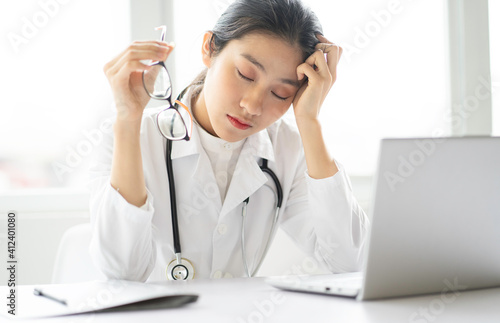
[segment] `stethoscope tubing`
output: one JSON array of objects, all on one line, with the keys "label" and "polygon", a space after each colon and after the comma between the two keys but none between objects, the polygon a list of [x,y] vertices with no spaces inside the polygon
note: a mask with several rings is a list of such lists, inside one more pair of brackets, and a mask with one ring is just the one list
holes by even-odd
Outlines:
[{"label": "stethoscope tubing", "polygon": [[180,237],[179,233],[177,211],[175,186],[171,156],[172,145],[172,141],[167,139],[166,151],[167,169],[167,173],[169,181],[169,191],[171,207],[172,230],[173,234],[174,252],[178,260],[180,259],[181,251]]},{"label": "stethoscope tubing", "polygon": [[274,234],[277,222],[279,215],[280,207],[276,207],[276,209],[272,224],[265,247],[260,260],[256,268],[250,273],[247,262],[245,241],[245,223],[247,211],[247,206],[249,201],[249,197],[244,201],[244,205],[242,211],[241,237],[241,244],[242,256],[245,272],[247,275],[247,277],[253,277],[257,273],[261,266],[266,256],[270,246],[270,242],[271,238]]},{"label": "stethoscope tubing", "polygon": [[[262,159],[262,166],[260,167],[262,171],[268,174],[272,179],[275,184],[277,191],[277,208],[281,208],[282,203],[283,199],[282,187],[281,186],[279,180],[275,174],[272,170],[268,168],[268,160],[266,159]],[[247,202],[248,204],[248,200],[247,198]]]}]

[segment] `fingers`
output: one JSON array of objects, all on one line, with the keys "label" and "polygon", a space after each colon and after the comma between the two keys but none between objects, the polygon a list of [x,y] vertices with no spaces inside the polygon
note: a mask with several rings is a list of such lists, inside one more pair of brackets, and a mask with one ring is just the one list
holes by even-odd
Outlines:
[{"label": "fingers", "polygon": [[173,48],[166,43],[147,43],[135,42],[131,45],[119,55],[105,66],[105,68],[112,69],[117,65],[123,65],[125,61],[136,60],[166,60],[166,59]]},{"label": "fingers", "polygon": [[338,63],[342,53],[342,48],[331,42],[322,35],[318,34],[316,35],[319,41],[319,42],[316,46],[316,51],[307,58],[305,62],[297,67],[297,75],[299,80],[303,80],[306,75],[308,79],[308,85],[311,85],[315,88],[322,89],[323,92],[327,93],[334,83],[336,79],[336,71]]},{"label": "fingers", "polygon": [[320,43],[316,44],[316,49],[321,49],[325,54],[326,56],[327,66],[335,80],[337,66],[343,51],[343,49],[339,46],[330,41],[320,34],[316,35]]},{"label": "fingers", "polygon": [[141,48],[145,49],[149,46],[149,49],[154,51],[155,49],[159,51],[166,47],[172,46],[172,44],[169,44],[165,42],[155,41],[134,41],[133,43],[122,52],[109,62],[105,65],[113,65],[124,55],[129,51],[134,49]]},{"label": "fingers", "polygon": [[336,69],[342,53],[342,48],[331,42],[322,35],[317,34],[317,37],[320,42],[316,46],[316,51],[306,59],[305,64],[310,66],[311,68],[302,67],[297,69],[298,77],[300,81],[304,76],[305,75],[311,80],[319,81],[320,78],[329,84],[330,88],[336,80]]},{"label": "fingers", "polygon": [[341,56],[343,51],[343,50],[340,46],[332,44],[332,45],[328,47],[325,51],[328,67],[332,75],[336,74],[336,70]]},{"label": "fingers", "polygon": [[144,70],[149,69],[149,66],[145,65],[138,61],[130,61],[118,67],[121,67],[113,73],[113,76],[117,78],[119,80],[123,80],[124,83],[128,83],[128,79],[130,75],[134,74],[135,71],[138,75],[139,74]]},{"label": "fingers", "polygon": [[148,69],[148,65],[141,63],[140,60],[152,60],[163,61],[167,59],[174,47],[172,44],[158,41],[137,41],[132,44],[120,54],[104,66],[104,71],[108,78],[120,73],[127,71],[130,73],[134,71],[140,71]]},{"label": "fingers", "polygon": [[306,62],[297,67],[297,73],[299,81],[300,81],[305,77],[307,77],[310,81],[314,79],[315,77],[316,71],[311,64],[309,64]]},{"label": "fingers", "polygon": [[318,49],[311,55],[306,59],[306,61],[297,68],[297,75],[299,80],[302,80],[306,75],[309,81],[308,81],[311,85],[315,84],[319,84],[321,82],[326,84],[328,88],[333,85],[332,78],[332,74],[330,71],[325,58],[325,54],[322,50]]}]

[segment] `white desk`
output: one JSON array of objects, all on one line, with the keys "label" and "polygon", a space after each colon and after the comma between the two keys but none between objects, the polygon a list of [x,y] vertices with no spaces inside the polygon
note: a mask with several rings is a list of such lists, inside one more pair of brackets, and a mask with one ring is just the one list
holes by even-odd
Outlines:
[{"label": "white desk", "polygon": [[[22,320],[22,322],[93,322],[119,323],[136,322],[150,323],[157,322],[237,322],[354,322],[358,323],[369,322],[450,322],[454,323],[467,322],[500,322],[500,288],[461,292],[454,300],[449,294],[446,302],[442,301],[441,295],[434,295],[364,302],[359,302],[352,299],[328,296],[282,291],[267,285],[262,278],[243,279],[238,278],[221,280],[196,280],[188,282],[166,282],[165,285],[182,292],[199,294],[198,301],[176,309],[113,313],[88,314],[35,320]],[[17,299],[18,307],[29,308],[31,302],[37,302],[37,296]],[[33,290],[33,286],[18,286],[18,291],[25,289]]]}]

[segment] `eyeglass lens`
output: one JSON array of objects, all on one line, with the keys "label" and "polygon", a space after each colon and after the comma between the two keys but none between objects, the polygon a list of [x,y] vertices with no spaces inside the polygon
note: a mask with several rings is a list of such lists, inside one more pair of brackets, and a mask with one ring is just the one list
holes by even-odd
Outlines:
[{"label": "eyeglass lens", "polygon": [[168,109],[164,110],[158,114],[157,118],[158,126],[162,135],[171,140],[175,140],[184,139],[191,130],[191,124],[186,124],[183,120],[190,120],[189,113],[182,107],[178,109]]},{"label": "eyeglass lens", "polygon": [[143,78],[145,88],[148,93],[152,97],[156,99],[166,99],[170,98],[172,89],[171,82],[169,75],[165,67],[161,64],[157,64],[152,66],[148,71],[144,71]]}]

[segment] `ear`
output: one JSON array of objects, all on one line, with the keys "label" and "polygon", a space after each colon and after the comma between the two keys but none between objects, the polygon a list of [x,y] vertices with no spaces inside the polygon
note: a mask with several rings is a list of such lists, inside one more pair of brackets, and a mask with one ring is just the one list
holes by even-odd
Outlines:
[{"label": "ear", "polygon": [[205,66],[208,68],[210,67],[212,60],[211,49],[210,51],[211,47],[212,46],[211,41],[213,34],[211,31],[206,31],[203,37],[202,52],[202,60]]}]

